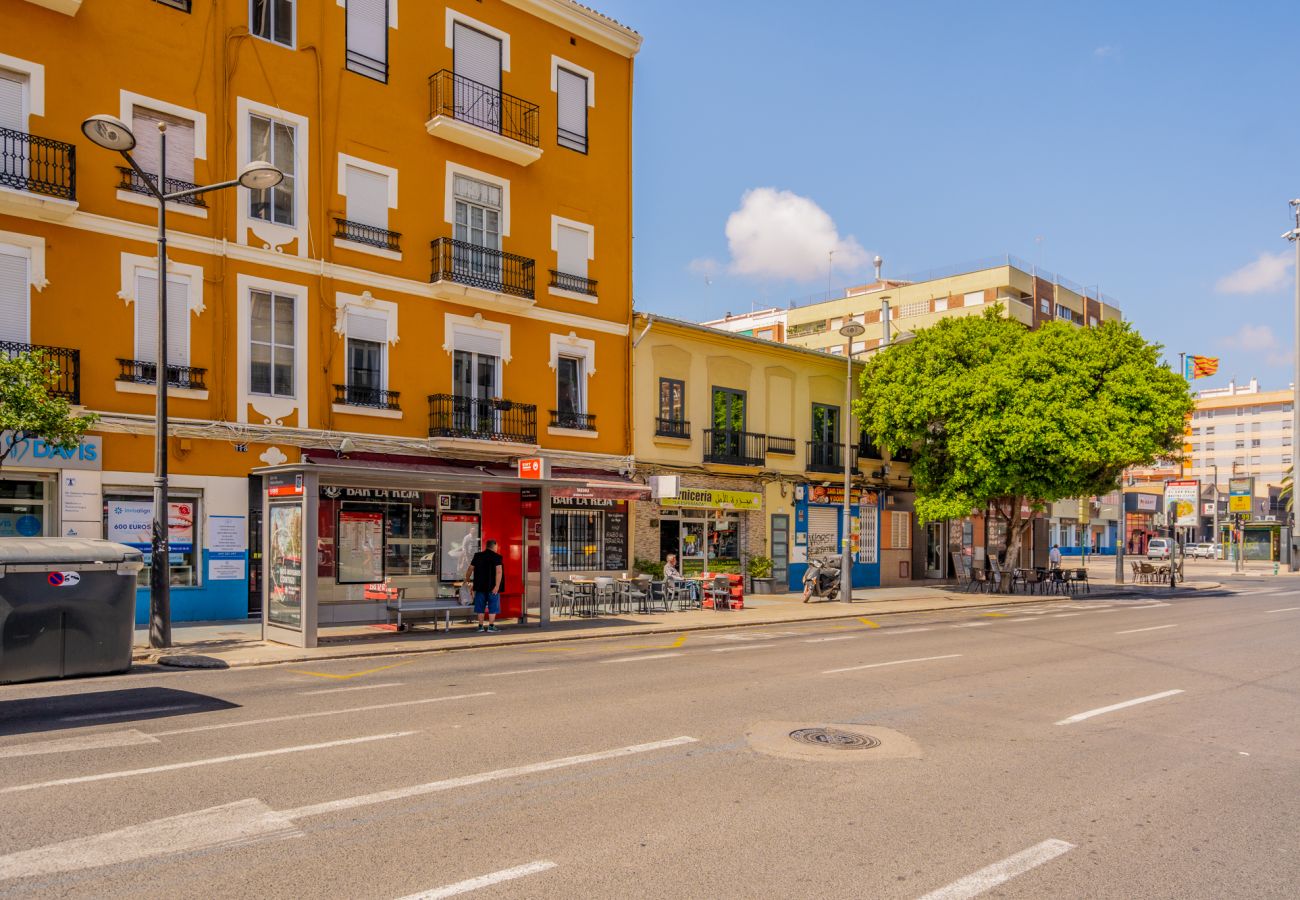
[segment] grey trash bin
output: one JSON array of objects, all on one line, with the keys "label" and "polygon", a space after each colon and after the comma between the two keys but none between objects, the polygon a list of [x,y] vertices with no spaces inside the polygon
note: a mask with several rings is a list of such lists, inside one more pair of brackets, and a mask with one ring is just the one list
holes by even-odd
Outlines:
[{"label": "grey trash bin", "polygon": [[0,683],[95,674],[123,673],[131,666],[137,574],[144,566],[141,551],[110,541],[60,538],[4,538],[0,540]]}]

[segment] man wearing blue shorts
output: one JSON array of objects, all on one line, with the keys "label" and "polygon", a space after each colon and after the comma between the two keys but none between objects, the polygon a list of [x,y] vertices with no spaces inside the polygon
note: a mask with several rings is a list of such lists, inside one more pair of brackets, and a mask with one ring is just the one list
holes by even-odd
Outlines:
[{"label": "man wearing blue shorts", "polygon": [[[465,578],[472,583],[474,609],[478,619],[477,631],[498,632],[495,621],[500,612],[500,595],[503,584],[503,557],[497,552],[497,541],[488,539],[483,550],[478,551],[473,557]],[[487,621],[486,630],[484,622],[485,615]]]}]

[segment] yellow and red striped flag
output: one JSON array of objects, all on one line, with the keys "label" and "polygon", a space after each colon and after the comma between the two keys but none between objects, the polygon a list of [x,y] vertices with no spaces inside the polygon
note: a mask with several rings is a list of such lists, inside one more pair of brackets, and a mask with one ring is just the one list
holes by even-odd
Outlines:
[{"label": "yellow and red striped flag", "polygon": [[1212,376],[1218,372],[1220,358],[1192,355],[1187,357],[1185,365],[1185,376],[1189,381],[1199,378]]}]

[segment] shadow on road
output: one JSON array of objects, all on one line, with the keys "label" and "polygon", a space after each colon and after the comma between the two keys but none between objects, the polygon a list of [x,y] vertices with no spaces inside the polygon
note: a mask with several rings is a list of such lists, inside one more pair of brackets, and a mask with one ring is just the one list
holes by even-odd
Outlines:
[{"label": "shadow on road", "polygon": [[0,737],[96,725],[118,724],[237,708],[237,704],[198,693],[161,687],[149,687],[39,698],[32,698],[0,701]]}]

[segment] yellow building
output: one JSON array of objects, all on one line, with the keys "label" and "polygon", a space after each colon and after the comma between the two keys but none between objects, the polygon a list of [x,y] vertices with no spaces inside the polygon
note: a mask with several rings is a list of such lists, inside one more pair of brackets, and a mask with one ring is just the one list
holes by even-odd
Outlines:
[{"label": "yellow building", "polygon": [[[773,559],[776,591],[799,590],[808,558],[838,553],[842,542],[847,362],[825,353],[788,346],[660,316],[637,313],[634,319],[634,444],[638,477],[675,476],[676,492],[635,505],[633,550],[637,558],[662,561],[670,552],[679,556],[684,573],[703,571],[743,572],[754,555]],[[850,538],[855,552],[854,583],[866,587],[909,580],[914,560],[912,500],[908,467],[861,443],[856,419],[849,415],[848,452],[853,488]],[[861,374],[861,364],[854,362],[854,379]]]},{"label": "yellow building", "polygon": [[[168,373],[171,415],[173,616],[179,620],[246,615],[259,601],[259,468],[306,459],[365,470],[371,493],[350,534],[366,533],[377,513],[384,558],[364,573],[438,587],[440,521],[452,509],[514,542],[506,562],[521,581],[520,501],[488,503],[481,485],[521,458],[544,453],[558,469],[617,472],[630,466],[631,110],[636,33],[572,0],[456,0],[448,3],[276,0],[0,0],[0,341],[57,348],[69,395],[104,418],[74,463],[30,453],[6,466],[0,484],[0,533],[85,534],[124,539],[148,511],[156,368],[157,274],[154,204],[140,175],[83,136],[80,123],[97,112],[119,116],[136,135],[135,159],[150,174],[160,167],[160,123],[165,125],[167,190],[228,180],[253,159],[266,159],[286,173],[282,185],[266,191],[224,190],[169,204]],[[375,617],[361,589],[340,576],[342,525],[322,521],[316,556],[338,621]],[[400,507],[384,500],[376,473],[416,464],[452,468],[463,475],[409,485]]]}]

